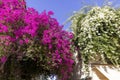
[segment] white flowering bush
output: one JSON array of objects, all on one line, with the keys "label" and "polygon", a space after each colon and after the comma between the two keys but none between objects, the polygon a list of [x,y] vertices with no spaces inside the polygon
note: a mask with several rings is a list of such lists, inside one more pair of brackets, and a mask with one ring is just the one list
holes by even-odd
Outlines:
[{"label": "white flowering bush", "polygon": [[72,24],[71,25],[72,30],[75,36],[74,37],[74,41],[75,45],[79,46],[80,48],[79,47],[82,56],[83,62],[86,64],[93,62],[102,63],[106,63],[110,64],[119,65],[120,63],[120,11],[119,9],[115,9],[108,6],[101,7],[95,6],[97,7],[92,7],[92,9],[86,13],[85,13],[81,11],[75,14],[71,19]]}]

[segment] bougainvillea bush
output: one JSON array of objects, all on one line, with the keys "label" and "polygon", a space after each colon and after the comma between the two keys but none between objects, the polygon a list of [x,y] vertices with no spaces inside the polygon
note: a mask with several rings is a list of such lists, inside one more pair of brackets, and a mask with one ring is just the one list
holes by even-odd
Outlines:
[{"label": "bougainvillea bush", "polygon": [[113,8],[109,6],[105,6],[101,7],[95,6],[96,7],[91,7],[91,9],[87,11],[86,11],[87,9],[85,8],[83,9],[79,12],[74,15],[71,19],[72,24],[71,27],[75,35],[74,40],[78,47],[79,45],[80,49],[80,50],[82,57],[83,62],[88,65],[90,63],[109,64],[120,65],[120,10],[118,9]]},{"label": "bougainvillea bush", "polygon": [[71,43],[71,39],[73,38],[73,34],[65,31],[61,29],[64,26],[60,26],[56,19],[51,17],[53,14],[52,10],[48,12],[44,11],[40,13],[34,9],[32,8],[27,8],[26,5],[25,1],[21,0],[1,0],[0,3],[0,62],[1,66],[0,71],[1,69],[1,74],[4,75],[3,80],[18,80],[18,78],[13,78],[19,76],[19,74],[22,74],[20,80],[24,79],[27,80],[27,78],[24,77],[26,76],[33,77],[39,74],[49,75],[52,74],[59,75],[57,76],[63,80],[68,80],[70,73],[72,70],[73,61],[70,47]]}]

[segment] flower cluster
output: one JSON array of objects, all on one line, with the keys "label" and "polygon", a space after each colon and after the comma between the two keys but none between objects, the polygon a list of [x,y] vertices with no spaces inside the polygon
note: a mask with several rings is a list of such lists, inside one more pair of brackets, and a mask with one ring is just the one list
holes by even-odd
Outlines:
[{"label": "flower cluster", "polygon": [[119,55],[120,51],[118,50],[120,46],[119,40],[120,38],[119,34],[120,36],[120,10],[115,9],[109,6],[105,6],[101,7],[95,6],[97,7],[92,7],[92,9],[86,13],[83,13],[81,12],[75,15],[72,20],[72,26],[71,26],[74,31],[74,33],[78,39],[79,41],[77,43],[80,47],[84,62],[88,64],[90,61],[93,62],[105,63],[118,65],[120,61],[120,57],[119,59],[120,53]]},{"label": "flower cluster", "polygon": [[8,59],[6,58],[13,54],[17,55],[17,59],[20,60],[27,56],[27,57],[32,59],[36,61],[36,59],[39,66],[44,65],[42,66],[47,68],[44,68],[51,71],[58,70],[54,73],[58,72],[56,73],[62,74],[62,80],[67,80],[69,74],[72,70],[73,61],[72,57],[71,48],[70,50],[71,41],[73,34],[62,30],[62,26],[60,26],[56,19],[51,17],[52,14],[53,16],[53,12],[51,11],[48,12],[44,11],[42,13],[38,13],[35,9],[31,8],[27,8],[25,7],[26,5],[24,1],[22,0],[1,0],[0,3],[0,43],[1,47],[0,47],[3,52],[1,55],[1,61],[4,62]]}]

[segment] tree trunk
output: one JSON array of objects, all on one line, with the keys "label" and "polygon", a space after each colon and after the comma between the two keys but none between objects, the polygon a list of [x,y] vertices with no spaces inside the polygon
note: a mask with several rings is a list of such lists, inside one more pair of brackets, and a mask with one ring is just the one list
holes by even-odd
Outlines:
[{"label": "tree trunk", "polygon": [[81,72],[82,68],[82,57],[78,46],[75,54],[74,53],[75,63],[73,68],[73,72],[72,79],[70,80],[81,80],[82,70]]}]

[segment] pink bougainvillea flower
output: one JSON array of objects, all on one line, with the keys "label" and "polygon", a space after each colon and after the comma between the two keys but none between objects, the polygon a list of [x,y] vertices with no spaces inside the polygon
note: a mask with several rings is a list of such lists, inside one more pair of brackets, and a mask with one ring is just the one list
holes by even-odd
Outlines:
[{"label": "pink bougainvillea flower", "polygon": [[23,45],[24,41],[23,43],[23,40],[20,40],[19,43],[21,45]]},{"label": "pink bougainvillea flower", "polygon": [[3,63],[5,63],[7,61],[7,57],[6,56],[2,56],[4,57],[1,57],[0,61]]},{"label": "pink bougainvillea flower", "polygon": [[55,13],[53,11],[49,11],[48,14],[49,15],[53,15]]}]

